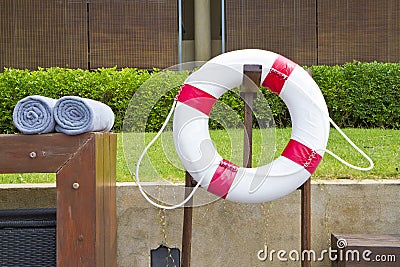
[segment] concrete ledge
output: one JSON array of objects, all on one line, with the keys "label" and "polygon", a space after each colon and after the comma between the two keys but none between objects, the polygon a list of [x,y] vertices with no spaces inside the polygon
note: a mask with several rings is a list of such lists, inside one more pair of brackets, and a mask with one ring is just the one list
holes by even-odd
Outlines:
[{"label": "concrete ledge", "polygon": [[[267,245],[269,251],[274,250],[300,250],[300,192],[298,191],[272,202],[257,205],[232,203],[222,200],[215,201],[209,204],[194,208],[192,258],[193,266],[300,266],[299,262],[289,260],[284,262],[278,260],[275,252],[272,263],[268,257],[265,262],[258,259],[257,253]],[[322,250],[330,248],[330,233],[355,234],[361,233],[370,234],[400,234],[400,180],[384,180],[380,181],[370,180],[357,181],[347,180],[312,181],[312,248],[318,255]],[[118,252],[118,266],[149,266],[150,248],[156,248],[164,240],[160,221],[163,213],[146,202],[134,183],[118,183],[117,188]],[[55,184],[23,185],[0,185],[0,209],[55,207]],[[167,241],[169,245],[180,247],[183,215],[182,209],[165,211]],[[162,194],[181,195],[181,190],[168,185]],[[317,261],[311,266],[331,266],[327,256],[323,261]],[[146,184],[147,190],[159,190],[156,184]]]}]

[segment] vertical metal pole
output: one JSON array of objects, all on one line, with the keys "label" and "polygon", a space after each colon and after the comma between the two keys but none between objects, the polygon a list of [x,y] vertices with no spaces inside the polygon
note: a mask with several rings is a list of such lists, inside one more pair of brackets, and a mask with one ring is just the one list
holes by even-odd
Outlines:
[{"label": "vertical metal pole", "polygon": [[87,26],[87,69],[90,70],[91,70],[91,37],[90,30],[91,32],[90,8],[90,1],[88,0],[86,2]]},{"label": "vertical metal pole", "polygon": [[221,0],[221,36],[221,52],[224,53],[225,53],[225,34],[225,0]]},{"label": "vertical metal pole", "polygon": [[182,20],[182,15],[183,17],[182,10],[182,0],[178,0],[178,39],[178,54],[180,67],[179,67],[181,71],[181,65],[183,62],[183,50],[182,52],[183,39]]},{"label": "vertical metal pole", "polygon": [[[181,267],[190,267],[191,263],[191,252],[192,230],[192,215],[193,209],[192,207],[193,203],[193,199],[191,199],[185,204],[184,211],[183,225],[182,244],[182,250]],[[190,193],[191,189],[195,186],[195,182],[189,173],[186,170],[185,177],[185,198],[187,198]]]}]

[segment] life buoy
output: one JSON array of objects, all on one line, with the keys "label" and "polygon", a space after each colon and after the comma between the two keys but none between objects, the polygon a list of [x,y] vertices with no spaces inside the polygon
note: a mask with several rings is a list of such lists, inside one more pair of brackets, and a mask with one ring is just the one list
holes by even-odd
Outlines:
[{"label": "life buoy", "polygon": [[[329,136],[329,119],[327,107],[323,96],[318,86],[304,69],[290,60],[280,55],[264,50],[249,49],[229,52],[220,55],[210,60],[186,79],[179,93],[176,98],[178,102],[176,106],[173,122],[173,136],[176,150],[185,168],[200,185],[219,197],[236,202],[247,203],[258,203],[273,200],[291,193],[304,183],[313,173],[323,157]],[[243,64],[255,64],[262,65],[261,86],[268,88],[282,99],[288,107],[292,122],[292,132],[291,137],[286,147],[280,156],[269,164],[255,168],[246,168],[240,167],[222,158],[214,147],[209,134],[208,125],[209,115],[215,102],[225,92],[242,84]]]}]

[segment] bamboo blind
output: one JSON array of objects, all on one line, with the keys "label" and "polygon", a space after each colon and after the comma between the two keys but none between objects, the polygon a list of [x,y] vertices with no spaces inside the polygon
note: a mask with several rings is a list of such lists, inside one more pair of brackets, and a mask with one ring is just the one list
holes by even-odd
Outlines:
[{"label": "bamboo blind", "polygon": [[0,68],[9,67],[35,69],[39,66],[44,67],[58,66],[76,68],[87,68],[87,35],[86,2],[85,0],[12,0],[0,0]]},{"label": "bamboo blind", "polygon": [[177,0],[149,0],[145,1],[139,0],[92,0],[90,4],[90,64],[91,68],[119,66],[117,68],[124,67],[153,68],[154,67],[164,68],[178,63],[178,57],[177,53],[178,47],[177,10]]},{"label": "bamboo blind", "polygon": [[373,0],[318,0],[318,63],[331,65],[338,64],[355,60],[362,61],[372,61],[397,62],[400,60],[400,0],[383,0],[379,1]]},{"label": "bamboo blind", "polygon": [[227,50],[229,51],[238,49],[253,48],[263,49],[275,52],[283,55],[291,59],[300,64],[309,65],[317,63],[317,56],[316,45],[317,41],[316,30],[316,4],[315,0],[283,0],[279,1],[271,0],[226,0],[226,30]]},{"label": "bamboo blind", "polygon": [[[176,64],[178,56],[177,1],[173,0],[26,0],[0,0],[0,68],[7,67],[35,69],[39,66],[44,67],[56,66],[78,68],[118,67],[163,68]],[[395,62],[400,62],[400,0],[281,0],[226,0],[226,43],[228,51],[247,48],[257,48],[277,52],[303,65],[322,64],[341,64],[352,60]]]}]

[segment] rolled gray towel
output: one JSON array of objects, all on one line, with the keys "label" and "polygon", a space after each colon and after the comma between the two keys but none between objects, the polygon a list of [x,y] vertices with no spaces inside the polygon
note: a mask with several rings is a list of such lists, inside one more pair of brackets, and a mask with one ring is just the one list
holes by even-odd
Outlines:
[{"label": "rolled gray towel", "polygon": [[56,103],[55,99],[37,95],[32,95],[34,96],[29,96],[17,102],[17,103],[13,111],[13,122],[16,128],[20,131],[25,134],[40,134],[45,133],[54,132],[55,126],[55,122],[53,114],[54,107]]},{"label": "rolled gray towel", "polygon": [[58,100],[54,108],[54,116],[56,123],[55,131],[70,135],[75,135],[93,131],[109,131],[112,129],[114,122],[114,114],[111,108],[105,104],[91,99],[76,97],[78,96],[65,96]]}]

